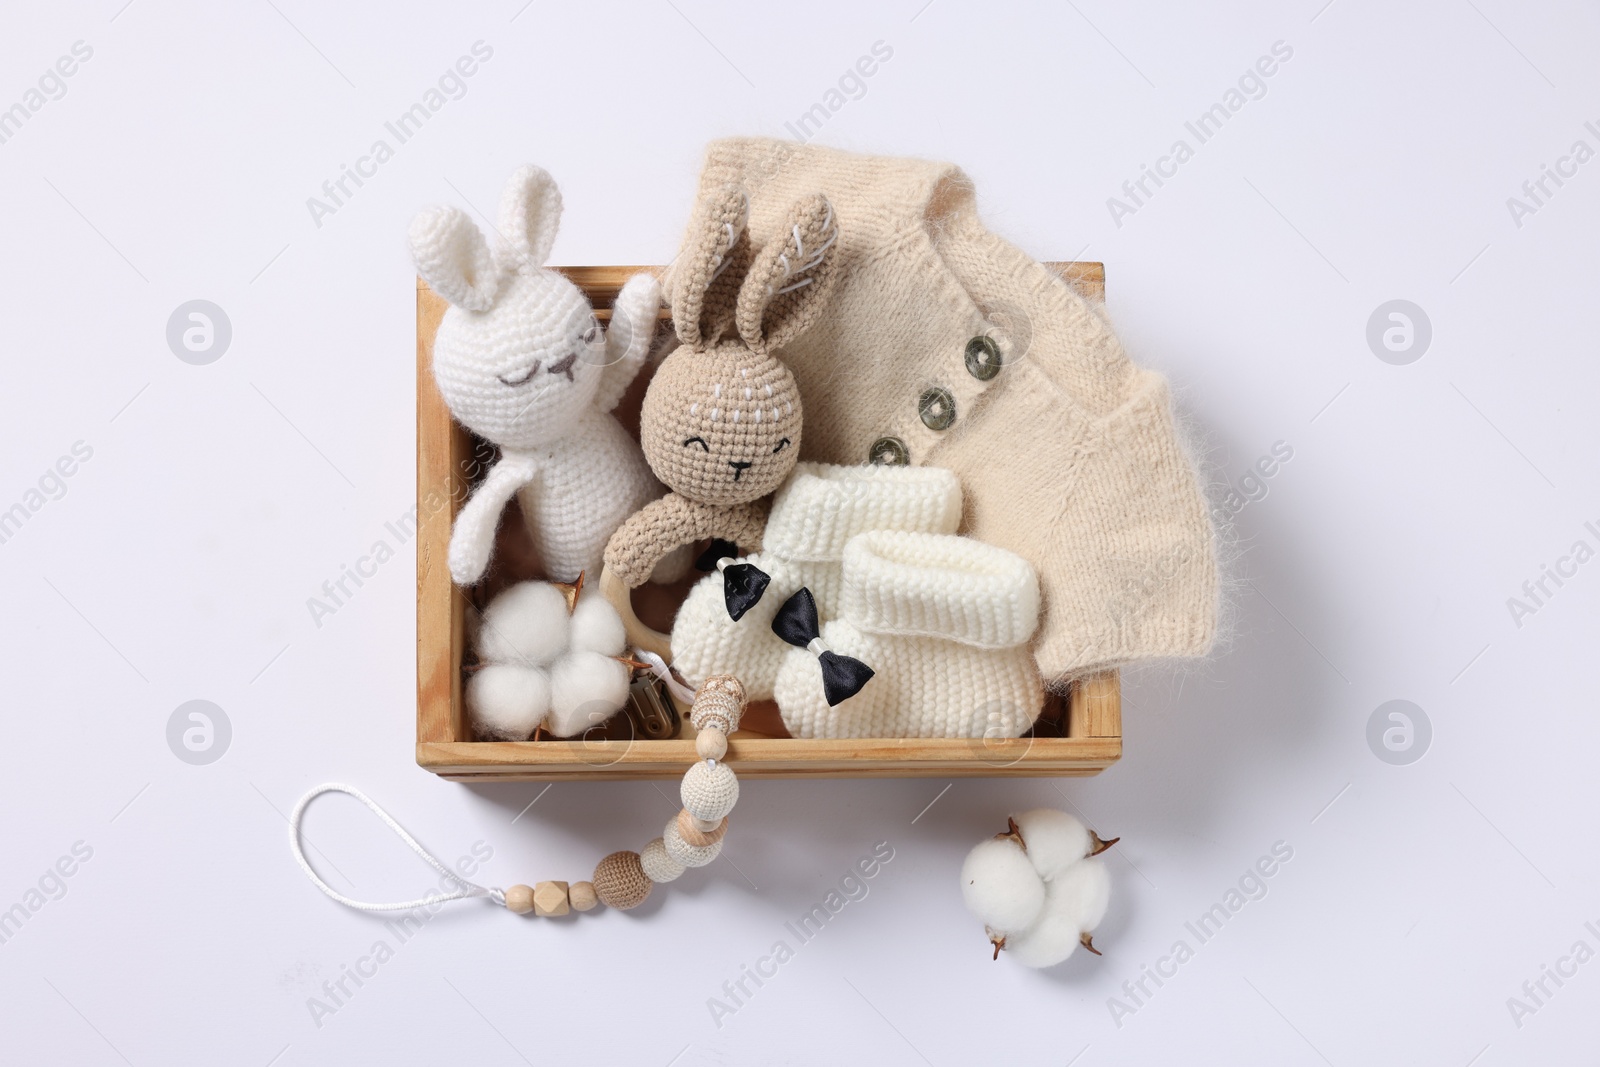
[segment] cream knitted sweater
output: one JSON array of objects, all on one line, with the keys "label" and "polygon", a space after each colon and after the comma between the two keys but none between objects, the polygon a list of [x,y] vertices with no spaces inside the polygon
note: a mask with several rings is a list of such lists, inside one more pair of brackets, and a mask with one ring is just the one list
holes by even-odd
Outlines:
[{"label": "cream knitted sweater", "polygon": [[757,245],[772,239],[784,212],[800,195],[824,192],[839,215],[841,277],[826,316],[781,353],[797,378],[807,413],[802,458],[829,463],[896,462],[947,467],[959,474],[967,498],[962,534],[1014,551],[1037,568],[1045,609],[1034,653],[1046,679],[1152,658],[1205,655],[1215,637],[1218,599],[1214,537],[1196,473],[1178,440],[1165,379],[1132,363],[1099,311],[1038,262],[981,226],[970,180],[952,164],[854,155],[822,147],[761,139],[731,139],[711,144],[700,182],[701,197],[730,182],[750,192],[749,229]]}]

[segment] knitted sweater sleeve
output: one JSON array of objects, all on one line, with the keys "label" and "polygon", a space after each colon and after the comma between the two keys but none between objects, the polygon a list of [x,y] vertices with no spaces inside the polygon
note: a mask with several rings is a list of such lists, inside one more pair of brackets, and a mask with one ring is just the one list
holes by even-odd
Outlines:
[{"label": "knitted sweater sleeve", "polygon": [[678,546],[710,538],[719,538],[733,542],[746,554],[760,549],[765,522],[765,508],[758,503],[729,507],[715,507],[693,502],[675,493],[670,493],[633,514],[612,536],[605,550],[604,559],[606,570],[619,576],[628,588],[635,588],[648,580],[657,563]]}]

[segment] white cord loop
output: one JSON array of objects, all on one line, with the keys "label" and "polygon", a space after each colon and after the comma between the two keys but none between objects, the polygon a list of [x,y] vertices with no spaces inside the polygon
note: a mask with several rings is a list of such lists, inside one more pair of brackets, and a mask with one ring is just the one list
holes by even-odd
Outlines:
[{"label": "white cord loop", "polygon": [[677,679],[663,658],[655,652],[635,647],[632,653],[634,657],[647,664],[652,674],[663,681],[675,697],[684,703],[693,704],[696,696],[695,691]]},{"label": "white cord loop", "polygon": [[[423,847],[380,806],[358,789],[341,783],[326,783],[311,790],[297,802],[290,819],[291,846],[297,861],[309,879],[330,898],[348,907],[369,912],[384,912],[409,910],[427,905],[477,897],[486,897],[499,906],[505,906],[505,894],[499,887],[485,887],[469,881],[452,871]],[[341,792],[356,798],[374,813],[405,843],[434,869],[463,888],[451,893],[434,895],[405,902],[389,903],[373,903],[354,900],[339,893],[324,881],[308,862],[301,842],[301,824],[305,810],[314,798],[327,792]]]}]

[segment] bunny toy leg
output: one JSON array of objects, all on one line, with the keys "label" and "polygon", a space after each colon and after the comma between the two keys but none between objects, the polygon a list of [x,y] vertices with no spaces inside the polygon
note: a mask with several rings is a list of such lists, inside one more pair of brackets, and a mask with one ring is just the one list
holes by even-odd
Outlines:
[{"label": "bunny toy leg", "polygon": [[458,513],[449,546],[448,563],[453,580],[460,586],[472,585],[482,577],[492,553],[494,537],[504,507],[514,493],[535,478],[537,470],[532,456],[507,452],[490,471],[484,481]]}]

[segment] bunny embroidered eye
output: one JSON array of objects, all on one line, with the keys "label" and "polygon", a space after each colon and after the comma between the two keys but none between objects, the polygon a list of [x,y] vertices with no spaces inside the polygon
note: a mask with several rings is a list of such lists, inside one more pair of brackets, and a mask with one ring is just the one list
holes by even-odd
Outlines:
[{"label": "bunny embroidered eye", "polygon": [[684,446],[688,446],[692,444],[699,444],[703,451],[709,452],[709,448],[703,437],[695,436],[687,439],[683,442]]},{"label": "bunny embroidered eye", "polygon": [[777,445],[773,450],[773,454],[777,454],[790,446],[791,443],[789,438],[785,437],[779,441]]},{"label": "bunny embroidered eye", "polygon": [[571,353],[561,359],[551,364],[548,370],[551,375],[559,375],[564,374],[569,381],[575,380],[572,369],[578,357],[576,353]]},{"label": "bunny embroidered eye", "polygon": [[540,369],[541,361],[536,359],[525,373],[515,378],[510,378],[503,376],[498,376],[497,380],[506,385],[514,387],[527,383]]}]

